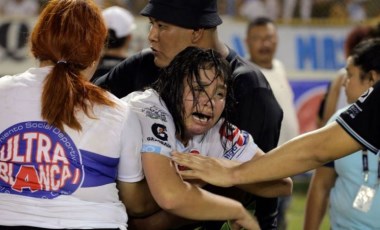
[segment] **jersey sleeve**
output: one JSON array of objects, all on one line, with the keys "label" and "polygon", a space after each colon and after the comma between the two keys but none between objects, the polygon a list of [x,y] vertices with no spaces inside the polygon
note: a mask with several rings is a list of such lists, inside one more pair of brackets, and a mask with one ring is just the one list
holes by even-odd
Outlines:
[{"label": "jersey sleeve", "polygon": [[142,143],[142,132],[138,118],[134,112],[127,106],[126,115],[126,119],[123,125],[124,126],[123,131],[120,138],[121,140],[121,153],[119,165],[118,170],[118,180],[125,182],[134,182],[142,180],[144,177],[141,160],[141,155],[140,151]]},{"label": "jersey sleeve", "polygon": [[155,153],[164,155],[170,157],[171,151],[175,149],[176,140],[175,137],[175,128],[173,120],[162,101],[159,100],[159,96],[152,90],[147,90],[143,92],[135,92],[127,96],[126,99],[129,105],[138,118],[139,126],[141,130],[141,137],[142,145],[139,152],[144,153]]},{"label": "jersey sleeve", "polygon": [[350,106],[347,110],[340,114],[336,121],[342,126],[344,130],[348,132],[351,136],[365,147],[376,154],[379,151],[380,145],[380,83],[378,83],[372,88],[371,88],[360,97],[355,103]]},{"label": "jersey sleeve", "polygon": [[257,145],[255,144],[251,135],[247,132],[239,129],[235,126],[231,124],[228,124],[221,119],[207,134],[207,138],[205,141],[206,144],[209,144],[207,152],[207,155],[212,157],[221,158],[243,162],[250,160],[256,153],[258,149]]},{"label": "jersey sleeve", "polygon": [[170,153],[175,147],[176,140],[175,139],[175,129],[174,124],[170,115],[163,110],[155,106],[144,107],[140,116],[140,120],[143,132],[142,131],[143,137],[142,139],[143,141],[141,152],[144,153],[148,152],[153,153],[161,154],[170,157]]}]

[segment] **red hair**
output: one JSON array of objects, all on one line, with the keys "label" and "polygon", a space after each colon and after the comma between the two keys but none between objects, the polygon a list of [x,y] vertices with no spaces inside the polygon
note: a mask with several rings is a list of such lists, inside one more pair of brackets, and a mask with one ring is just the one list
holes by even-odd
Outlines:
[{"label": "red hair", "polygon": [[84,111],[87,116],[91,117],[93,104],[101,104],[110,106],[114,106],[114,102],[110,100],[105,91],[87,81],[87,77],[82,75],[81,71],[95,64],[100,55],[105,43],[107,32],[100,10],[96,4],[91,0],[50,0],[41,13],[30,37],[31,49],[32,54],[40,61],[63,62],[55,65],[46,78],[44,83],[42,95],[42,107],[41,112],[42,118],[50,124],[55,126],[63,130],[63,125],[67,125],[71,128],[78,130],[82,128],[79,122],[75,116],[75,111],[79,109]]},{"label": "red hair", "polygon": [[344,45],[344,51],[346,58],[350,55],[355,46],[362,41],[366,39],[371,37],[372,27],[364,25],[359,25],[355,27],[348,33]]}]

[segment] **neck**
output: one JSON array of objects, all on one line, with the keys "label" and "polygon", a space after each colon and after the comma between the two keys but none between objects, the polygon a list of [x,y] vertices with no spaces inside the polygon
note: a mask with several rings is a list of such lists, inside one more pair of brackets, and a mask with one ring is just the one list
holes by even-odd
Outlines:
[{"label": "neck", "polygon": [[52,61],[48,60],[44,61],[39,62],[39,67],[53,66],[54,64]]},{"label": "neck", "polygon": [[218,40],[218,41],[213,48],[214,49],[221,54],[223,58],[226,58],[228,56],[229,52],[229,51],[226,45]]},{"label": "neck", "polygon": [[229,52],[228,48],[227,47],[224,43],[219,40],[217,28],[213,28],[205,30],[203,39],[202,39],[198,45],[199,47],[204,48],[208,48],[213,49],[218,52],[225,58],[228,56]]},{"label": "neck", "polygon": [[186,147],[187,146],[190,139],[190,137],[184,136],[186,137],[182,138],[177,134],[176,136],[177,140],[178,140]]}]

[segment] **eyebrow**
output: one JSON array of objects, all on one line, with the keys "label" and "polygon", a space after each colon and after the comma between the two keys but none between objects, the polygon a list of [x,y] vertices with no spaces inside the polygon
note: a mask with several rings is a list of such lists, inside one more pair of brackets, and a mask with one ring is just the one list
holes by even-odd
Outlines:
[{"label": "eyebrow", "polygon": [[227,85],[225,84],[219,84],[218,83],[217,88],[220,89],[226,90],[227,89]]},{"label": "eyebrow", "polygon": [[149,17],[150,22],[153,22],[162,24],[166,24],[173,25],[169,23],[155,18],[151,17]]},{"label": "eyebrow", "polygon": [[[203,87],[208,86],[213,82],[207,82],[207,83],[203,81],[200,82],[200,84],[197,84],[197,83],[195,80],[194,83],[195,83],[200,86]],[[225,89],[223,90],[227,89],[227,85],[222,83],[218,83],[217,85],[217,89]]]}]

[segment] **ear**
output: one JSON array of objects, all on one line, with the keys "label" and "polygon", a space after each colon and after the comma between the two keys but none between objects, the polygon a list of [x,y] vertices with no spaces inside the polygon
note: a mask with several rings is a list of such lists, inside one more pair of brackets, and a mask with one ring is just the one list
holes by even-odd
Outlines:
[{"label": "ear", "polygon": [[372,86],[373,85],[376,83],[376,82],[380,80],[380,73],[376,72],[378,71],[372,70],[369,72],[370,76],[369,80]]},{"label": "ear", "polygon": [[100,59],[100,58],[92,62],[91,67],[90,65],[91,68],[95,66],[96,65],[98,65],[98,63]]},{"label": "ear", "polygon": [[203,29],[194,29],[192,32],[192,37],[191,42],[194,43],[198,43],[201,38],[203,37],[204,33],[205,30]]}]

